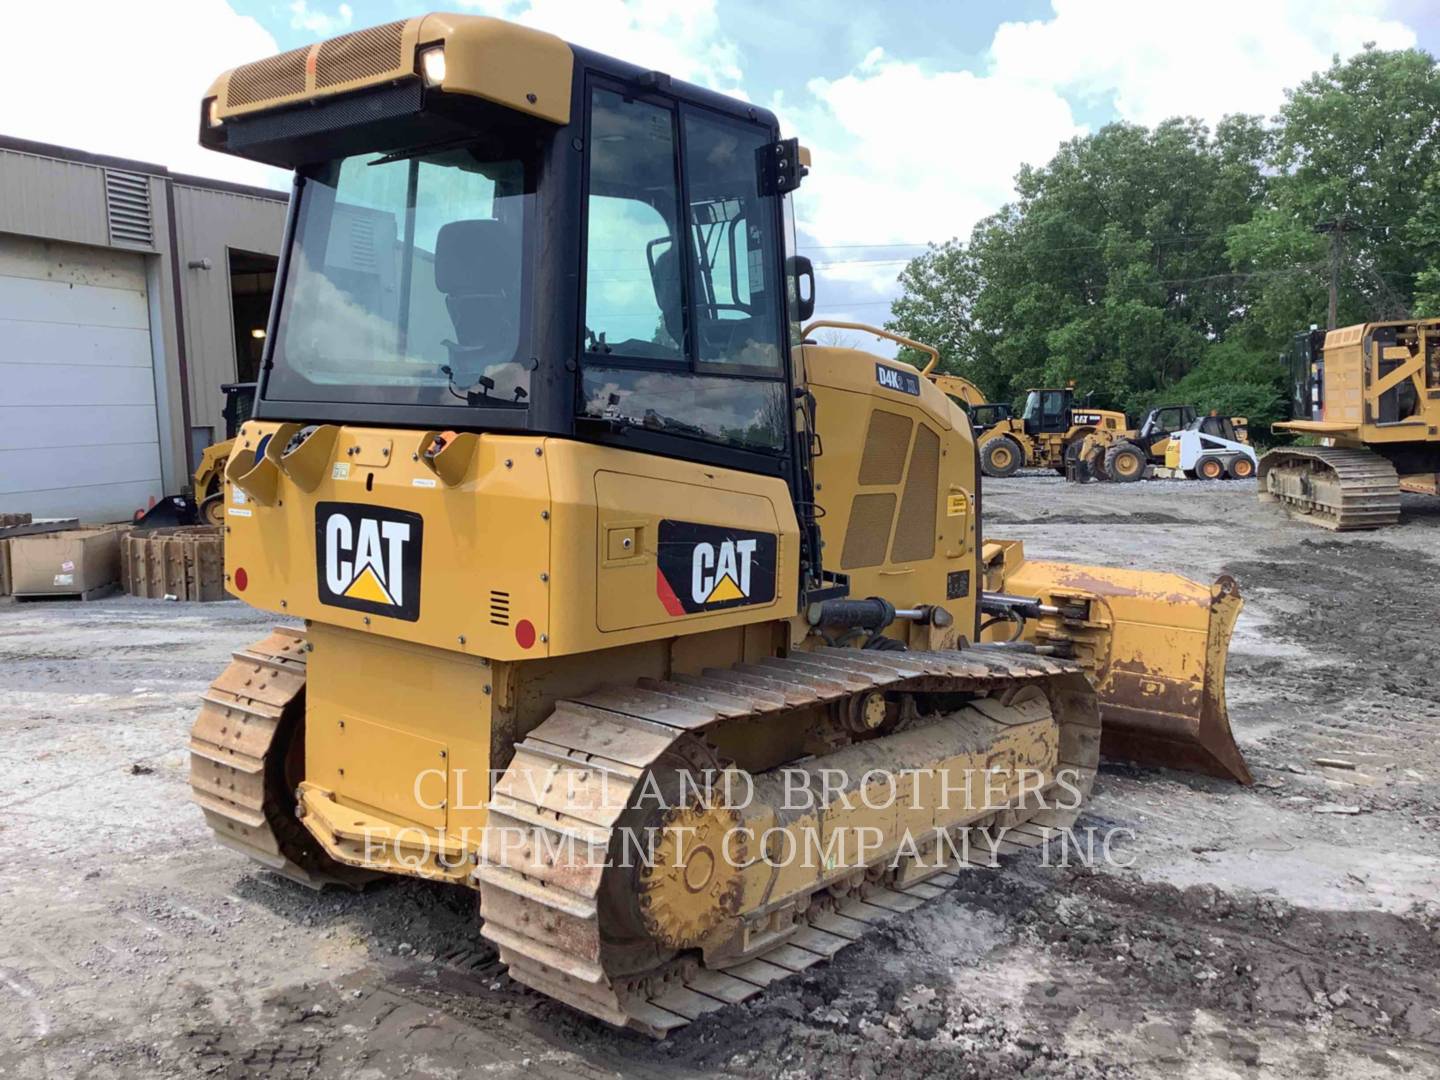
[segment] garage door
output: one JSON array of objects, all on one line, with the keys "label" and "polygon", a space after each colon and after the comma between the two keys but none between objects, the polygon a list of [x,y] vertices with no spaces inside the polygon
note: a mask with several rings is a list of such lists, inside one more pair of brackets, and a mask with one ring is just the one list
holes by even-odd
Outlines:
[{"label": "garage door", "polygon": [[125,520],[162,492],[144,255],[0,234],[0,512],[29,512],[35,516],[71,516],[94,522]]}]

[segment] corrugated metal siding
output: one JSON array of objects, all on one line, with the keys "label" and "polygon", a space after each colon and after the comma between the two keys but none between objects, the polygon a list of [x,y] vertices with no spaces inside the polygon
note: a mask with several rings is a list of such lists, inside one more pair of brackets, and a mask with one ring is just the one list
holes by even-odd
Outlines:
[{"label": "corrugated metal siding", "polygon": [[[175,184],[174,192],[191,398],[192,427],[214,427],[217,439],[223,437],[223,396],[218,387],[236,379],[236,362],[228,266],[228,249],[278,256],[287,206],[285,201]],[[190,261],[209,258],[210,270],[190,268]]]},{"label": "corrugated metal siding", "polygon": [[0,149],[0,231],[100,246],[109,245],[106,209],[104,170],[96,166]]}]

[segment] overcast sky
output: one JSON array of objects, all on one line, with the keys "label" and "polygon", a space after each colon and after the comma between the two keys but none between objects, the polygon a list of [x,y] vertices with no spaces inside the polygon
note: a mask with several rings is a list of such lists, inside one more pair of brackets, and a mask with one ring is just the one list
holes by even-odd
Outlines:
[{"label": "overcast sky", "polygon": [[[797,197],[802,246],[817,263],[824,314],[883,323],[902,263],[928,242],[960,235],[1011,196],[1013,177],[1021,162],[1044,163],[1061,140],[1119,118],[1149,124],[1180,113],[1212,121],[1229,112],[1274,113],[1286,87],[1371,40],[1388,48],[1440,44],[1440,7],[1427,0],[875,0],[460,0],[444,6],[520,20],[597,50],[770,106],[813,152],[814,170]],[[321,38],[421,12],[393,0],[69,0],[62,26],[46,4],[13,4],[6,14],[7,38],[15,44],[0,67],[0,133],[159,163],[180,171],[272,186],[287,183],[279,172],[201,150],[194,139],[200,98],[214,76],[226,68]]]}]

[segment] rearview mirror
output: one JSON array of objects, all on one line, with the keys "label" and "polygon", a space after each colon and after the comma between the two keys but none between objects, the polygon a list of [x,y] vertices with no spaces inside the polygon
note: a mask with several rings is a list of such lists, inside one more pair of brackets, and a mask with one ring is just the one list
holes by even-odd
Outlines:
[{"label": "rearview mirror", "polygon": [[807,256],[789,256],[786,261],[786,272],[792,294],[793,309],[797,320],[802,323],[807,322],[813,317],[815,306],[815,286],[813,264]]}]

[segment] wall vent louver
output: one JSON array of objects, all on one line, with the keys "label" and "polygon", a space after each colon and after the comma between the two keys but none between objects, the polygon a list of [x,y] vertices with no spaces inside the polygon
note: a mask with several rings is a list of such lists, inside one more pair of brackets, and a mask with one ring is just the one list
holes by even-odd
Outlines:
[{"label": "wall vent louver", "polygon": [[149,178],[144,175],[110,170],[105,170],[105,190],[109,236],[111,245],[154,249],[154,233]]}]

